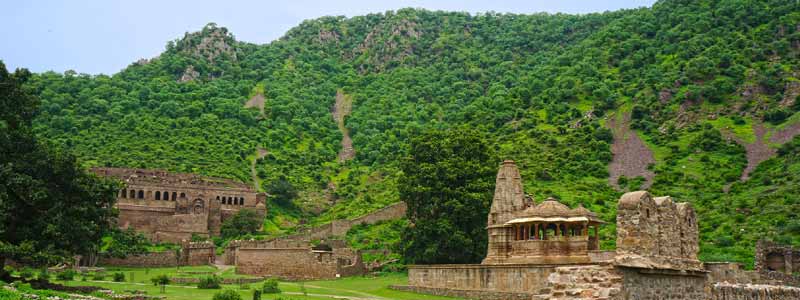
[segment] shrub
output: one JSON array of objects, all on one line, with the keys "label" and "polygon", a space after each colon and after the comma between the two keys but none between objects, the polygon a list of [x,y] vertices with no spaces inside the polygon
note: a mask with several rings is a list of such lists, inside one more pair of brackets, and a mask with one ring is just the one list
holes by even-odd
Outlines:
[{"label": "shrub", "polygon": [[21,277],[27,279],[32,278],[34,275],[34,273],[32,269],[28,267],[26,267],[19,271],[20,278]]},{"label": "shrub", "polygon": [[242,299],[240,295],[236,291],[228,289],[221,291],[214,294],[213,299],[214,300],[240,300]]},{"label": "shrub", "polygon": [[278,282],[277,280],[273,278],[269,278],[263,283],[261,291],[266,294],[275,293],[280,293],[281,291],[278,287]]},{"label": "shrub", "polygon": [[[221,279],[217,276],[209,276],[207,277],[201,278],[198,284],[198,288],[203,289],[219,289],[220,287]],[[215,294],[215,298],[216,300],[216,296]]]},{"label": "shrub", "polygon": [[125,277],[124,273],[120,272],[115,272],[117,273],[113,273],[112,278],[114,282],[123,282],[125,281]]},{"label": "shrub", "polygon": [[259,290],[255,290],[253,294],[253,298],[251,299],[256,300],[261,300],[261,291]]},{"label": "shrub", "polygon": [[92,280],[105,280],[106,276],[106,274],[101,272],[99,272],[91,275]]},{"label": "shrub", "polygon": [[151,282],[155,285],[160,286],[161,290],[161,294],[165,292],[165,286],[171,282],[170,278],[165,274],[164,274],[151,278]]},{"label": "shrub", "polygon": [[77,274],[76,270],[68,269],[63,271],[56,274],[56,278],[59,280],[64,281],[68,281],[73,280]]},{"label": "shrub", "polygon": [[37,279],[45,281],[49,281],[49,280],[51,277],[50,273],[48,272],[47,268],[42,268],[38,274],[37,275]]}]

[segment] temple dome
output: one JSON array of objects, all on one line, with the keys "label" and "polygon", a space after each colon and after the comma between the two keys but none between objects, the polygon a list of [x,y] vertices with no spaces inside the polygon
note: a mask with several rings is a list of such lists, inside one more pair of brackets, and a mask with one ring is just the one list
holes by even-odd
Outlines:
[{"label": "temple dome", "polygon": [[520,215],[526,217],[562,217],[571,216],[572,211],[570,208],[551,197],[546,199],[546,200],[539,204],[528,208],[523,211]]}]

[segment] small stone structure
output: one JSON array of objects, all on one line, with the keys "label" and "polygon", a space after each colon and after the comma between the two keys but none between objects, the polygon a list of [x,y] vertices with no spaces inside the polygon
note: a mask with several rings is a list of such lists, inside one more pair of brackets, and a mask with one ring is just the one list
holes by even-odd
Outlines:
[{"label": "small stone structure", "polygon": [[782,246],[775,243],[764,240],[760,240],[757,244],[755,254],[755,269],[764,277],[772,280],[779,281],[785,284],[795,286],[800,286],[800,270],[800,249],[787,246]]},{"label": "small stone structure", "polygon": [[122,228],[130,227],[144,234],[156,242],[165,242],[180,243],[185,240],[190,240],[193,234],[206,237],[219,235],[222,222],[242,209],[251,209],[263,217],[266,213],[266,195],[255,191],[249,185],[222,178],[203,177],[193,174],[172,173],[160,170],[113,168],[92,168],[93,172],[101,176],[116,178],[124,182],[127,186],[119,192],[116,206],[119,210],[118,226]]},{"label": "small stone structure", "polygon": [[[548,199],[538,205],[523,196],[521,178],[514,161],[504,161],[497,175],[495,195],[488,218],[487,230],[489,235],[487,256],[481,264],[449,265],[413,265],[408,267],[409,285],[391,287],[397,289],[439,295],[491,300],[508,299],[574,299],[655,300],[779,300],[798,299],[798,288],[763,284],[773,282],[760,277],[757,272],[742,270],[739,265],[727,263],[703,264],[697,259],[698,247],[698,230],[696,214],[689,203],[677,203],[669,197],[654,197],[644,191],[625,193],[618,202],[617,231],[617,251],[595,251],[597,242],[587,231],[591,226],[596,230],[601,223],[594,214],[582,207],[571,209],[553,199]],[[782,251],[785,273],[787,257],[786,251]]]}]

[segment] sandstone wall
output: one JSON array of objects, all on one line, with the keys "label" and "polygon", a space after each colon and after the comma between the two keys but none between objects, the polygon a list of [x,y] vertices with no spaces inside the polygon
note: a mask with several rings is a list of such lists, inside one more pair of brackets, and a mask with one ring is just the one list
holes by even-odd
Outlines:
[{"label": "sandstone wall", "polygon": [[710,300],[795,300],[800,299],[800,288],[783,286],[763,285],[729,284],[727,283],[716,283],[712,288]]},{"label": "sandstone wall", "polygon": [[441,296],[462,298],[469,299],[494,300],[530,300],[532,296],[528,293],[522,293],[502,292],[492,291],[470,290],[461,290],[446,288],[442,288],[422,287],[406,285],[393,285],[389,287],[395,290],[426,294]]},{"label": "sandstone wall", "polygon": [[152,252],[141,255],[137,255],[129,256],[123,259],[118,258],[100,257],[98,261],[98,265],[105,266],[115,266],[138,267],[173,267],[178,265],[178,259],[176,256],[176,251],[167,251],[163,252]]},{"label": "sandstone wall", "polygon": [[548,276],[555,270],[555,266],[541,265],[468,265],[414,265],[408,266],[409,285],[420,288],[449,289],[471,291],[479,290],[487,292],[520,293],[533,294],[546,286]]},{"label": "sandstone wall", "polygon": [[632,300],[694,300],[707,299],[706,290],[706,278],[705,273],[699,272],[691,272],[668,270],[661,270],[639,269],[620,267],[617,268],[623,278],[621,296],[615,299]]},{"label": "sandstone wall", "polygon": [[207,242],[202,242],[198,243],[191,243],[183,247],[182,256],[184,265],[194,266],[201,265],[206,265],[213,264],[216,258],[215,247],[213,243]]},{"label": "sandstone wall", "polygon": [[669,197],[653,198],[647,191],[638,191],[624,194],[618,203],[617,220],[617,256],[614,263],[623,266],[641,268],[702,270],[702,264],[697,260],[698,244],[698,229],[696,215],[690,204],[686,203],[676,203]]},{"label": "sandstone wall", "polygon": [[764,240],[760,240],[757,244],[755,254],[755,268],[763,277],[789,285],[796,286],[800,286],[800,277],[794,274],[800,271],[800,250],[789,246],[780,245]]},{"label": "sandstone wall", "polygon": [[707,275],[709,284],[724,282],[734,284],[745,284],[764,283],[757,271],[746,271],[739,263],[716,263],[712,262],[704,264],[705,269],[709,272]]},{"label": "sandstone wall", "polygon": [[354,255],[345,251],[313,251],[307,248],[249,248],[239,247],[237,251],[236,263],[237,273],[241,274],[272,277],[278,277],[286,279],[328,279],[364,273],[366,269],[360,259],[360,255]]}]

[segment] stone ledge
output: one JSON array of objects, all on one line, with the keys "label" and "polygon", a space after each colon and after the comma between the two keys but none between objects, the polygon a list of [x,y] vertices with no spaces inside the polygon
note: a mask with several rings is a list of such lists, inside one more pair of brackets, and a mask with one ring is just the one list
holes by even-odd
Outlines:
[{"label": "stone ledge", "polygon": [[424,287],[404,285],[390,285],[389,288],[394,290],[433,295],[439,296],[456,297],[480,300],[530,300],[535,295],[532,293],[523,293],[503,292],[476,290],[465,290],[441,288]]}]

